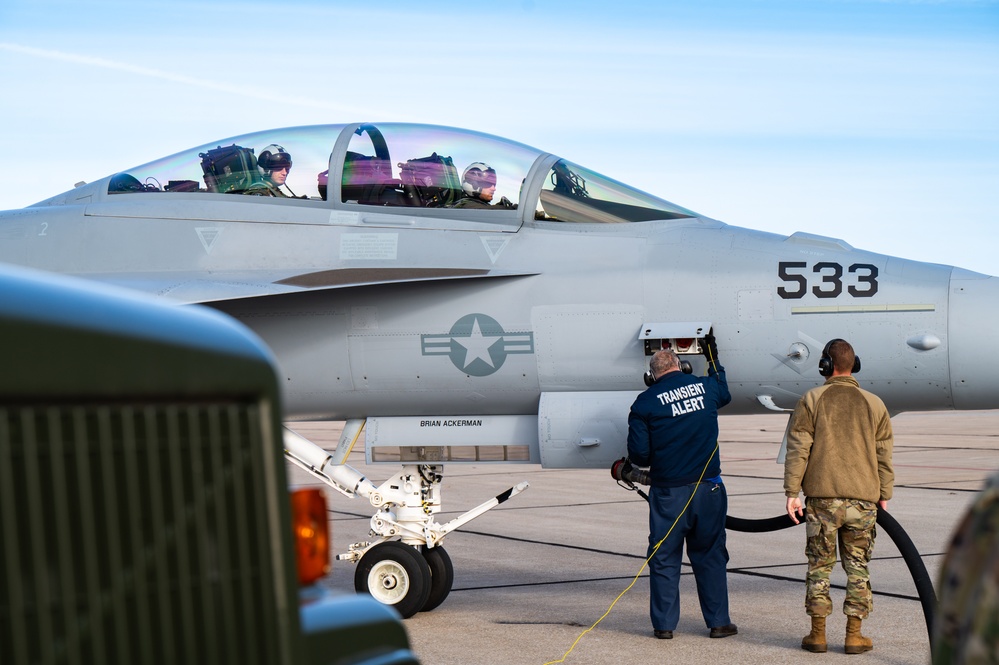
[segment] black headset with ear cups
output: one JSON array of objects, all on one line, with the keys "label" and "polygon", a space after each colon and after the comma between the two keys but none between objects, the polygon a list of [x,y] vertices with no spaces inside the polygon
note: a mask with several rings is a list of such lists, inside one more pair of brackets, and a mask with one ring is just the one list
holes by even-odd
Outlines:
[{"label": "black headset with ear cups", "polygon": [[[651,369],[651,368],[644,373],[643,378],[646,386],[650,387],[657,381],[658,377],[655,377]],[[690,362],[685,360],[680,360],[679,363],[681,372],[685,374],[692,374],[692,366]]]},{"label": "black headset with ear cups", "polygon": [[[820,375],[824,377],[828,377],[832,375],[834,369],[832,360],[829,354],[832,344],[839,342],[845,342],[845,340],[838,338],[834,338],[827,343],[822,351],[822,355],[819,361],[818,367]],[[851,372],[853,374],[859,373],[861,367],[861,361],[859,356],[855,355],[855,358]]]}]

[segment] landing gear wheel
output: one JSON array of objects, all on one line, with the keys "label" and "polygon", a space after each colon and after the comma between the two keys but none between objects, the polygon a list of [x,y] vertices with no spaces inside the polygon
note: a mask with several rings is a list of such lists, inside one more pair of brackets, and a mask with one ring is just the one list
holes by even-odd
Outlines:
[{"label": "landing gear wheel", "polygon": [[430,611],[436,608],[447,598],[453,585],[454,571],[451,559],[443,547],[438,546],[433,548],[423,548],[423,556],[428,564],[431,573],[430,592],[426,603],[421,611]]},{"label": "landing gear wheel", "polygon": [[426,603],[431,591],[431,571],[426,559],[418,549],[398,541],[388,541],[374,546],[363,555],[355,572],[355,588],[357,592],[369,594],[381,603],[393,606],[403,618],[409,618],[421,610]]}]

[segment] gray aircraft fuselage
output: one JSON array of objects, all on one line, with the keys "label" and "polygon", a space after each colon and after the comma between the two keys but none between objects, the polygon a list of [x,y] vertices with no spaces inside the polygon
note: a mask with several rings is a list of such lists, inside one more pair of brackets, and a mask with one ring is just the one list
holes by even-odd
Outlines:
[{"label": "gray aircraft fuselage", "polygon": [[[648,358],[642,332],[660,325],[710,322],[734,400],[722,413],[746,414],[793,408],[800,394],[822,382],[816,367],[824,344],[835,336],[851,341],[862,361],[859,383],[880,396],[891,411],[999,408],[999,367],[988,341],[999,320],[999,279],[985,275],[858,250],[840,240],[799,233],[788,237],[730,226],[676,207],[656,218],[639,194],[572,164],[513,143],[515,150],[496,138],[473,134],[471,141],[500,175],[491,209],[453,208],[440,201],[467,195],[453,186],[426,191],[408,185],[405,168],[385,176],[357,176],[357,162],[395,164],[385,144],[415,154],[417,127],[386,125],[366,153],[356,142],[373,133],[367,124],[330,127],[309,177],[319,176],[319,197],[304,178],[294,187],[309,198],[249,196],[201,188],[198,172],[169,181],[196,184],[168,186],[161,180],[123,187],[107,177],[26,209],[0,213],[0,261],[115,283],[187,303],[204,303],[231,315],[259,334],[275,353],[284,381],[286,415],[289,420],[419,416],[534,415],[555,395],[570,420],[603,394],[619,394],[624,405],[641,389]],[[515,206],[501,209],[495,204],[501,190]],[[323,168],[328,168],[328,191],[322,192]],[[704,362],[697,356],[694,371],[703,374]],[[463,133],[449,129],[455,147]]]}]

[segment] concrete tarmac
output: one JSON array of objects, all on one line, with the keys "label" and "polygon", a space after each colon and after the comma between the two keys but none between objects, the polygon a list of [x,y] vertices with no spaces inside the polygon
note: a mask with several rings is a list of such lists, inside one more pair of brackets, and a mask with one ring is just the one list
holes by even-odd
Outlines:
[{"label": "concrete tarmac", "polygon": [[[456,576],[450,596],[434,611],[420,613],[404,622],[414,648],[424,665],[574,664],[637,663],[811,663],[842,660],[845,617],[841,612],[845,575],[838,565],[832,576],[834,611],[828,622],[829,654],[810,654],[799,647],[810,623],[804,612],[804,527],[763,534],[728,532],[730,612],[740,634],[724,639],[710,639],[699,610],[694,580],[685,557],[681,585],[681,619],[673,640],[654,640],[648,612],[649,598],[648,571],[644,566],[648,535],[648,506],[641,497],[616,485],[606,470],[547,470],[535,465],[454,465],[446,466],[442,494],[444,511],[436,517],[441,524],[526,479],[529,489],[447,536],[444,546],[453,561]],[[910,536],[935,584],[952,529],[987,477],[999,469],[999,410],[980,412],[908,413],[894,418],[896,490],[888,510]],[[720,451],[731,516],[758,519],[783,514],[782,466],[775,463],[787,416],[775,415],[721,417]],[[874,640],[874,650],[857,658],[867,663],[928,664],[929,644],[923,611],[911,576],[892,540],[880,529],[871,567],[875,611],[864,623],[864,634]],[[351,542],[367,540],[371,510],[367,502],[329,491],[334,553],[344,552]],[[296,423],[293,429],[326,448],[335,448],[341,423]],[[394,473],[398,467],[366,464],[360,444],[347,461],[378,485]],[[335,589],[353,593],[355,565],[336,561],[327,583]],[[289,466],[293,484],[314,484],[306,473]]]}]

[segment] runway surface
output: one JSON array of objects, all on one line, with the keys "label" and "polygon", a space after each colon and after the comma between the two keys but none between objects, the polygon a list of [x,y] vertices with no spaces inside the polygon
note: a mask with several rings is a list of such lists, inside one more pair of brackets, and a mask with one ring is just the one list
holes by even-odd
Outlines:
[{"label": "runway surface", "polygon": [[[841,611],[845,576],[838,566],[832,577],[834,612],[829,621],[829,654],[809,654],[798,646],[809,625],[804,610],[804,532],[801,526],[765,534],[728,532],[730,610],[740,635],[723,639],[709,639],[699,611],[692,573],[685,559],[681,589],[681,620],[673,640],[654,640],[648,613],[648,573],[643,568],[648,535],[647,505],[641,497],[618,486],[606,470],[546,470],[534,465],[447,465],[442,491],[444,511],[436,517],[441,524],[523,480],[530,482],[529,489],[449,535],[443,543],[455,566],[454,590],[439,608],[405,620],[413,647],[425,665],[482,665],[566,663],[578,665],[613,663],[703,662],[809,663],[841,659],[845,618]],[[896,487],[889,511],[911,537],[935,583],[951,531],[985,479],[999,468],[999,411],[901,414],[894,419]],[[756,519],[783,513],[782,466],[775,463],[787,416],[777,415],[721,417],[720,451],[731,516]],[[924,616],[912,578],[892,540],[880,529],[871,568],[875,607],[863,630],[874,642],[874,650],[857,658],[867,663],[928,664],[929,646]],[[349,499],[330,490],[329,501],[334,553],[344,552],[351,542],[367,540],[371,508],[363,499]],[[293,429],[328,449],[336,447],[341,423],[296,423]],[[378,485],[398,469],[389,465],[366,466],[360,444],[347,462]],[[353,593],[354,564],[335,561],[329,585]],[[299,485],[313,484],[308,475],[290,466],[291,481]],[[614,603],[638,574],[635,585]]]}]

